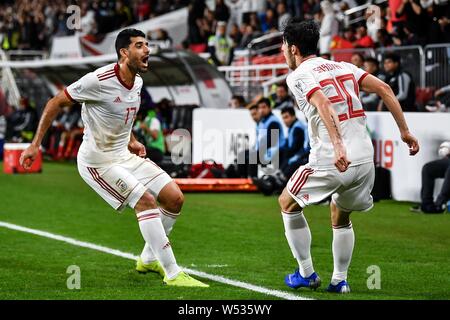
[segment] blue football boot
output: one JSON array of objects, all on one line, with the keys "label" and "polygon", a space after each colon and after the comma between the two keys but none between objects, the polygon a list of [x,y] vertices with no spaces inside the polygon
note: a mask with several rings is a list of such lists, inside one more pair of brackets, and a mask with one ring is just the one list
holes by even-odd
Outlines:
[{"label": "blue football boot", "polygon": [[317,273],[315,272],[308,277],[302,277],[299,272],[299,269],[296,269],[296,270],[293,274],[289,274],[285,277],[285,281],[286,285],[292,288],[297,289],[301,287],[307,287],[313,289],[317,289],[320,285],[321,284],[321,280]]},{"label": "blue football boot", "polygon": [[332,285],[331,282],[327,288],[328,293],[329,292],[336,293],[341,293],[343,294],[350,293],[350,289],[349,285],[346,280],[342,280],[336,285]]}]

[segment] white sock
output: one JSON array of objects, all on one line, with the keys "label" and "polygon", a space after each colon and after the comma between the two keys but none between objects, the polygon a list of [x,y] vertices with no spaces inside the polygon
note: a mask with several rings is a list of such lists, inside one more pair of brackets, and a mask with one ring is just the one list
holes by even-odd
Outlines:
[{"label": "white sock", "polygon": [[311,239],[311,233],[307,222],[301,210],[300,212],[288,213],[282,212],[282,215],[285,228],[285,234],[292,253],[297,260],[299,265],[299,272],[302,277],[308,277],[314,273],[313,265],[310,253]]},{"label": "white sock", "polygon": [[151,249],[157,259],[161,264],[165,272],[168,279],[173,279],[181,270],[177,264],[169,241],[167,237],[159,215],[159,209],[152,209],[143,211],[137,214],[137,217],[141,233],[144,239]]},{"label": "white sock", "polygon": [[[166,234],[168,237],[171,232],[176,221],[176,218],[181,214],[179,213],[172,213],[160,207],[159,209],[162,214],[161,216],[160,214],[161,220]],[[146,242],[142,252],[140,256],[143,263],[148,264],[156,260],[157,260],[150,246],[149,246]]]},{"label": "white sock", "polygon": [[351,260],[354,246],[355,238],[351,222],[349,225],[342,227],[337,228],[333,227],[333,239],[332,248],[333,252],[334,268],[332,277],[331,284],[336,285],[343,280],[347,280],[347,274],[348,270]]},{"label": "white sock", "polygon": [[145,244],[140,256],[142,261],[144,264],[148,264],[157,260],[151,248],[147,242],[145,242]]},{"label": "white sock", "polygon": [[173,213],[166,210],[161,207],[159,209],[162,214],[161,217],[162,222],[167,236],[169,236],[169,235],[172,230],[174,223],[175,225],[176,220],[180,214],[181,213]]}]

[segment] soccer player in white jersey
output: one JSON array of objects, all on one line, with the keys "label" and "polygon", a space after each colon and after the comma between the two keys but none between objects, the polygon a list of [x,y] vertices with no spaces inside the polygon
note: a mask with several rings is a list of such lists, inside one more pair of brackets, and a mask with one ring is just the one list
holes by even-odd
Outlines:
[{"label": "soccer player in white jersey", "polygon": [[144,146],[136,140],[132,133],[133,122],[140,105],[140,97],[143,81],[139,74],[148,70],[149,49],[144,33],[135,29],[125,29],[119,33],[116,39],[115,46],[119,62],[107,65],[87,74],[54,97],[48,102],[44,110],[33,142],[21,155],[20,162],[25,168],[29,168],[36,157],[41,142],[52,121],[63,107],[77,102],[82,104],[82,118],[85,130],[77,159],[79,173],[88,185],[116,210],[122,211],[127,205],[135,210],[141,233],[145,241],[145,245],[135,267],[140,272],[155,272],[161,275],[165,284],[173,286],[208,287],[209,286],[187,275],[177,264],[168,237],[180,212],[184,200],[182,192],[170,176],[150,160],[145,158],[146,152]]},{"label": "soccer player in white jersey", "polygon": [[347,280],[347,273],[351,259],[354,245],[354,233],[349,216],[352,211],[368,211],[374,206],[371,194],[374,181],[373,147],[366,126],[366,117],[359,98],[359,90],[376,93],[381,97],[392,114],[400,131],[401,139],[409,146],[411,156],[419,152],[419,144],[415,137],[410,133],[400,106],[390,87],[382,81],[349,63],[326,60],[315,55],[319,38],[319,27],[314,21],[300,22],[294,18],[285,26],[282,48],[287,64],[294,71],[287,77],[287,84],[295,96],[298,105],[307,117],[311,148],[309,163],[300,167],[292,176],[279,198],[287,241],[299,267],[295,272],[285,277],[285,283],[291,288],[308,287],[314,289],[320,285],[321,281],[314,269],[310,252],[311,236],[308,224],[303,214],[303,209],[311,204],[317,203],[331,196],[332,200],[330,205],[333,234],[332,248],[334,263],[334,270],[327,291],[341,293],[351,292]]}]

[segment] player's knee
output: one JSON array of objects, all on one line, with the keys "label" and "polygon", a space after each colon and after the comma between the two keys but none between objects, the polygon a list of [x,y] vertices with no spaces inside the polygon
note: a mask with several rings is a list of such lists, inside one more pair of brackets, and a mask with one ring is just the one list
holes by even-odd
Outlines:
[{"label": "player's knee", "polygon": [[175,193],[174,194],[172,198],[171,196],[171,202],[170,200],[168,204],[166,204],[166,209],[171,212],[176,213],[180,213],[183,205],[184,203],[184,196],[182,192],[180,191]]},{"label": "player's knee", "polygon": [[157,205],[156,200],[149,192],[145,192],[138,202],[137,203],[134,209],[135,209],[136,212],[146,211],[145,210],[157,208]]}]

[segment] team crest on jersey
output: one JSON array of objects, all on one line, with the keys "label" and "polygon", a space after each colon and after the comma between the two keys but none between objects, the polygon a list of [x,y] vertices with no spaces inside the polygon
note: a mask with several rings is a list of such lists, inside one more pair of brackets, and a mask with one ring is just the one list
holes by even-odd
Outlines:
[{"label": "team crest on jersey", "polygon": [[120,190],[121,192],[125,192],[127,189],[127,184],[123,181],[120,179],[118,179],[116,183],[116,185]]}]

